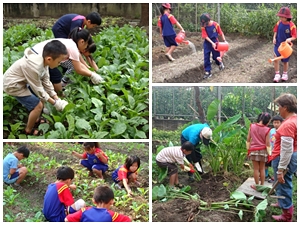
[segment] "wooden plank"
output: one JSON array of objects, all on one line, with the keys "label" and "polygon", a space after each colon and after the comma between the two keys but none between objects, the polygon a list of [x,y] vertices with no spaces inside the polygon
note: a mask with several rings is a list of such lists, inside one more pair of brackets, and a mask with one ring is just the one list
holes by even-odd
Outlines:
[{"label": "wooden plank", "polygon": [[[249,196],[255,196],[257,198],[261,199],[265,199],[266,197],[267,196],[262,196],[262,193],[260,192],[258,192],[250,187],[251,185],[255,184],[254,178],[252,177],[248,178],[237,190],[238,191],[240,191]],[[265,181],[264,186],[272,187],[272,183],[267,183],[269,182]]]}]

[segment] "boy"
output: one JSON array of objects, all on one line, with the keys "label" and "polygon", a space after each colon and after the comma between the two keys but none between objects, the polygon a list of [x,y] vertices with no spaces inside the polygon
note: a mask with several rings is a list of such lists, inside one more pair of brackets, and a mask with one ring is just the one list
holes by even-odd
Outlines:
[{"label": "boy", "polygon": [[14,153],[10,153],[4,158],[3,163],[3,181],[7,184],[12,184],[15,186],[19,187],[21,182],[23,181],[27,173],[28,172],[26,167],[21,164],[19,164],[19,161],[25,158],[28,158],[30,153],[29,149],[25,146],[18,148]]},{"label": "boy", "polygon": [[109,210],[112,204],[113,206],[114,200],[114,194],[110,187],[106,186],[99,186],[95,189],[93,197],[93,203],[97,206],[95,207],[85,207],[78,211],[72,214],[70,214],[65,218],[65,222],[131,222],[131,219],[127,216],[119,214],[110,210]]},{"label": "boy", "polygon": [[80,160],[80,164],[85,167],[90,171],[88,176],[93,176],[93,172],[94,173],[101,179],[103,179],[103,175],[108,169],[108,164],[107,166],[108,161],[108,157],[107,156],[100,148],[96,148],[95,146],[95,142],[84,142],[83,144],[85,151],[82,155],[74,151],[72,153],[74,156],[83,160]]},{"label": "boy", "polygon": [[39,121],[39,117],[43,109],[43,102],[48,102],[53,105],[58,111],[62,111],[68,102],[59,98],[54,90],[52,83],[50,82],[48,68],[54,68],[58,66],[62,60],[64,60],[68,54],[66,47],[59,40],[53,40],[44,46],[42,54],[39,55],[33,48],[27,48],[24,52],[24,56],[18,60],[4,73],[3,80],[3,88],[6,93],[13,96],[30,112],[25,130],[25,135],[39,135],[39,131],[34,128],[35,123]]},{"label": "boy", "polygon": [[96,12],[92,12],[85,17],[81,15],[75,14],[67,14],[59,18],[52,28],[53,33],[55,38],[68,38],[70,33],[75,27],[79,27],[83,28],[86,26],[87,29],[91,29],[97,26],[97,25],[101,25],[102,21],[100,14]]},{"label": "boy", "polygon": [[[277,130],[280,126],[283,121],[283,118],[279,115],[275,115],[272,119],[271,121],[274,127],[270,131],[270,139],[271,153],[269,154],[270,156],[274,147],[275,139],[275,135]],[[266,179],[269,178],[268,181],[270,183],[272,183],[274,179],[275,178],[270,177],[268,172],[268,167],[271,166],[271,160],[270,162],[268,161],[265,165],[265,175]]]},{"label": "boy", "polygon": [[215,62],[219,67],[220,70],[224,70],[224,66],[222,62],[221,62],[216,58],[220,57],[220,52],[215,50],[216,48],[216,42],[218,42],[218,35],[222,36],[223,41],[226,42],[224,34],[221,29],[220,25],[216,22],[211,20],[209,14],[207,13],[203,13],[200,17],[202,36],[203,39],[205,39],[203,44],[204,56],[204,65],[205,73],[203,79],[206,79],[212,76],[211,72],[211,68],[210,55],[212,53],[213,60],[215,60]]},{"label": "boy", "polygon": [[46,219],[50,222],[63,222],[67,214],[73,213],[77,211],[83,207],[85,207],[85,203],[84,200],[80,199],[74,203],[74,200],[70,189],[75,190],[76,186],[71,183],[74,177],[74,170],[69,167],[61,166],[63,167],[58,168],[56,177],[58,178],[55,183],[49,184],[46,193],[44,197],[44,202],[43,213]]},{"label": "boy", "polygon": [[156,161],[157,165],[161,168],[167,168],[168,170],[168,176],[170,176],[169,185],[172,189],[175,186],[181,188],[182,186],[183,185],[179,184],[178,175],[178,169],[176,163],[180,165],[181,169],[184,170],[184,159],[185,155],[190,155],[194,149],[194,145],[190,142],[188,141],[184,143],[183,142],[182,146],[167,147],[163,149],[158,153],[156,157]]}]

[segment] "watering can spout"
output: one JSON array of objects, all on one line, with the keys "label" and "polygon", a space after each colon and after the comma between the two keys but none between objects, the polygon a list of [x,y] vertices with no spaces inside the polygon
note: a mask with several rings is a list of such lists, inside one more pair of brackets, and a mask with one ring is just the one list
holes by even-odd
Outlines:
[{"label": "watering can spout", "polygon": [[274,59],[270,59],[268,60],[270,63],[276,61],[274,60],[279,60],[290,57],[291,53],[292,55],[293,50],[291,46],[293,44],[289,45],[290,44],[286,41],[285,41],[283,42],[282,42],[278,48],[278,51],[280,55],[279,57],[275,57]]},{"label": "watering can spout", "polygon": [[280,60],[284,58],[283,56],[278,56],[280,57],[276,57],[272,59],[269,59],[268,62],[271,63],[277,60]]}]

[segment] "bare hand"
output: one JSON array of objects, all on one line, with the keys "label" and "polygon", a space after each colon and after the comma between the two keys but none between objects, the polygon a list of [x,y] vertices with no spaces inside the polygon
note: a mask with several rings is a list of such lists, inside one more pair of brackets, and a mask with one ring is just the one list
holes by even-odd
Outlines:
[{"label": "bare hand", "polygon": [[72,184],[68,187],[72,190],[75,190],[76,189],[76,185],[74,184]]},{"label": "bare hand", "polygon": [[278,182],[282,184],[285,183],[284,177],[283,174],[277,174],[277,178]]}]

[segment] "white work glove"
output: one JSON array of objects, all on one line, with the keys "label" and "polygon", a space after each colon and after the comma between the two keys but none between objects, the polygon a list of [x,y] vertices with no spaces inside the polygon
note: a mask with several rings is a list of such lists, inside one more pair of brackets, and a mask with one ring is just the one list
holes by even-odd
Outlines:
[{"label": "white work glove", "polygon": [[200,162],[197,162],[194,164],[197,170],[201,173],[203,172],[203,171],[199,163]]},{"label": "white work glove", "polygon": [[91,76],[91,80],[93,83],[94,84],[98,84],[102,82],[103,81],[105,80],[98,74],[94,72],[92,72]]},{"label": "white work glove", "polygon": [[54,107],[55,107],[57,111],[61,111],[66,107],[64,106],[68,105],[68,102],[64,100],[58,99],[57,99],[54,105]]}]

